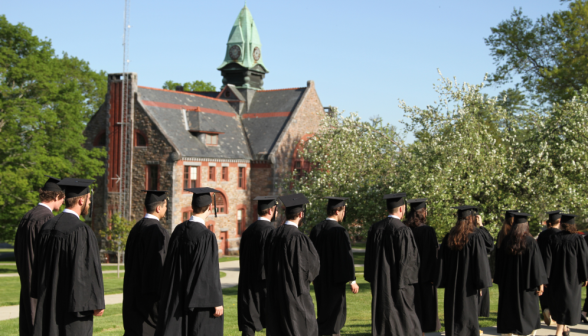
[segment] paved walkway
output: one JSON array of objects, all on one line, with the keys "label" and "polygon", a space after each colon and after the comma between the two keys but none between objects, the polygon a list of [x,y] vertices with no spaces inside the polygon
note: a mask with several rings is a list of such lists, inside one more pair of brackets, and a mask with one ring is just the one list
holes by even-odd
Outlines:
[{"label": "paved walkway", "polygon": [[[223,262],[219,263],[219,267],[222,272],[226,273],[225,277],[221,278],[221,284],[223,289],[226,288],[233,287],[238,285],[239,269],[239,261],[237,260],[235,261]],[[0,320],[5,320],[9,319],[18,318],[19,314],[19,305],[9,306],[0,307]],[[123,294],[113,294],[111,295],[105,295],[105,305],[119,304],[123,302]],[[115,271],[104,271],[103,274],[116,273],[116,269]]]}]

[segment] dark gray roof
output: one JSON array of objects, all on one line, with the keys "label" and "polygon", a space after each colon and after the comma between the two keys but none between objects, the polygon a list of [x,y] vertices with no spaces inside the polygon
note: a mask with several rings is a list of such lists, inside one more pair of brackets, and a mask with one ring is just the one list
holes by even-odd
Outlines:
[{"label": "dark gray roof", "polygon": [[[291,89],[270,91],[258,91],[254,96],[247,113],[243,115],[242,121],[249,139],[252,154],[255,158],[260,153],[264,153],[269,154],[279,137],[292,113],[298,104],[306,88]],[[278,116],[256,117],[255,114],[265,114],[267,113],[278,113]],[[285,115],[284,111],[290,113],[290,115]]]},{"label": "dark gray roof", "polygon": [[199,91],[195,92],[191,92],[193,93],[204,96],[213,98],[217,98],[219,92],[209,91],[211,92],[202,92]]},{"label": "dark gray roof", "polygon": [[[200,95],[142,87],[138,87],[139,99],[149,115],[159,124],[161,131],[167,135],[179,151],[182,156],[208,158],[246,159],[251,160],[249,147],[239,118],[231,106],[225,101],[205,97]],[[207,130],[202,128],[215,127],[210,131],[223,132],[219,137],[219,146],[207,146],[189,131],[191,121],[203,131]],[[187,110],[186,119],[190,119],[187,130],[182,109]],[[198,106],[201,112],[194,112]],[[194,114],[201,114],[197,119]]]}]

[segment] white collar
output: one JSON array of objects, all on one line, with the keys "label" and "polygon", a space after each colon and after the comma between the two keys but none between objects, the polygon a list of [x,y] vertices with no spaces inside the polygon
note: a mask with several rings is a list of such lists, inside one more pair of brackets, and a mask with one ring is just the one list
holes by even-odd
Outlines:
[{"label": "white collar", "polygon": [[337,220],[329,217],[325,219],[328,220],[339,222]]},{"label": "white collar", "polygon": [[205,225],[205,221],[202,218],[194,216],[191,216],[189,220],[189,221],[193,222],[197,222],[203,224],[201,225]]},{"label": "white collar", "polygon": [[45,207],[51,211],[53,211],[49,206],[43,203],[39,203],[37,204]]},{"label": "white collar", "polygon": [[388,215],[389,218],[394,218],[400,220],[400,218],[394,215]]},{"label": "white collar", "polygon": [[80,216],[80,215],[75,212],[74,211],[69,209],[65,209],[63,212],[63,213],[67,213],[75,215],[79,220]]},{"label": "white collar", "polygon": [[160,220],[155,216],[151,214],[147,213],[148,214],[145,214],[144,218],[159,220],[158,221]]},{"label": "white collar", "polygon": [[283,224],[285,225],[289,225],[298,227],[299,226],[295,223],[290,221],[287,221]]},{"label": "white collar", "polygon": [[264,217],[258,217],[258,221],[264,221],[271,222],[270,220]]}]

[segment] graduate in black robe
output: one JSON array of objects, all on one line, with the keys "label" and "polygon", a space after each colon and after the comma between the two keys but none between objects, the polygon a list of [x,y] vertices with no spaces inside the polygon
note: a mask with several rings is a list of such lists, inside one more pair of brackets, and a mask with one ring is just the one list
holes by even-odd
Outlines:
[{"label": "graduate in black robe", "polygon": [[346,299],[346,284],[349,283],[354,294],[359,291],[359,287],[356,283],[354,262],[350,239],[346,229],[340,224],[345,218],[347,197],[326,197],[328,201],[327,208],[327,219],[315,225],[310,234],[310,238],[314,245],[319,255],[321,267],[319,274],[313,282],[317,303],[317,321],[319,329],[319,335],[338,335],[345,324],[347,312]]},{"label": "graduate in black robe", "polygon": [[261,331],[266,325],[266,304],[267,292],[265,256],[265,251],[268,240],[275,230],[273,223],[277,208],[276,197],[268,196],[261,196],[255,198],[258,202],[258,219],[247,227],[241,237],[239,252],[239,260],[240,268],[238,288],[238,299],[237,303],[238,313],[238,326],[243,336],[251,336],[255,334],[255,331]]},{"label": "graduate in black robe", "polygon": [[549,307],[551,316],[557,323],[557,336],[562,335],[565,325],[575,325],[580,322],[581,308],[581,287],[586,286],[588,278],[588,248],[585,241],[581,235],[577,234],[577,230],[575,224],[575,215],[566,214],[562,214],[561,222],[560,226],[562,231],[556,234],[551,237],[547,248],[546,263],[546,270],[548,277],[550,294]]},{"label": "graduate in black robe", "polygon": [[[549,218],[547,222],[548,228],[539,234],[537,241],[538,246],[541,253],[542,259],[545,267],[546,265],[547,247],[550,240],[552,236],[562,231],[559,229],[560,225],[561,216],[562,212],[558,210],[547,212]],[[548,327],[551,325],[551,317],[549,309],[550,294],[549,290],[549,286],[545,286],[543,294],[539,298],[541,306],[542,315],[545,323]]]},{"label": "graduate in black robe", "polygon": [[141,335],[150,336],[154,335],[157,326],[158,316],[158,305],[160,297],[163,268],[169,241],[169,233],[160,223],[160,219],[165,216],[167,209],[167,191],[142,190],[146,193],[145,201],[146,215],[134,225],[128,236],[125,252],[125,273],[123,289],[123,321],[126,335]]},{"label": "graduate in black robe", "polygon": [[[483,225],[481,217],[478,213],[478,209],[475,207],[474,212],[476,222],[476,226],[479,230],[479,232],[483,237],[486,250],[488,256],[493,252],[494,248],[494,241],[491,235]],[[482,294],[479,298],[478,311],[478,317],[490,317],[490,297],[489,288],[482,289]],[[487,261],[490,269],[490,262],[487,257]]]},{"label": "graduate in black robe", "polygon": [[415,309],[421,325],[421,329],[423,333],[434,332],[440,329],[440,324],[438,316],[438,309],[437,290],[436,286],[437,278],[438,243],[435,229],[426,224],[427,215],[426,198],[408,200],[407,202],[410,206],[410,211],[405,222],[406,225],[411,228],[418,249],[420,260],[420,264],[418,278],[418,283],[414,285],[415,291]]},{"label": "graduate in black robe", "polygon": [[540,251],[537,243],[529,232],[528,219],[529,215],[524,213],[515,213],[514,223],[509,233],[502,242],[501,247],[497,250],[496,269],[494,283],[499,284],[499,294],[497,328],[498,333],[505,334],[528,335],[541,327],[540,318],[537,312],[539,308],[539,298],[543,293],[543,285],[547,283],[547,279]]},{"label": "graduate in black robe", "polygon": [[39,191],[40,203],[24,215],[20,221],[15,237],[14,249],[17,269],[20,279],[21,284],[19,314],[19,332],[21,336],[33,335],[33,325],[35,317],[37,300],[31,297],[31,281],[32,273],[35,257],[34,249],[36,245],[36,240],[42,225],[54,217],[53,211],[58,211],[63,203],[65,196],[62,189],[56,184],[61,180],[45,175],[50,178]]},{"label": "graduate in black robe", "polygon": [[280,201],[285,207],[286,222],[275,231],[268,246],[266,254],[267,297],[266,316],[267,331],[268,335],[277,336],[283,336],[318,335],[318,330],[313,301],[310,294],[310,283],[315,279],[319,272],[320,264],[318,253],[309,238],[297,228],[304,216],[304,205],[309,202],[303,194],[295,194],[280,197]]},{"label": "graduate in black robe", "polygon": [[164,266],[163,278],[161,283],[162,291],[159,309],[159,318],[156,335],[161,336],[190,336],[195,335],[218,336],[223,335],[223,302],[218,255],[218,248],[216,235],[205,226],[205,220],[213,211],[211,193],[219,192],[211,188],[192,188],[184,190],[194,193],[192,201],[193,216],[189,220],[177,225],[171,236]]},{"label": "graduate in black robe", "polygon": [[405,212],[404,198],[406,193],[384,195],[390,215],[385,219],[372,225],[369,231],[366,246],[364,278],[371,284],[372,298],[372,335],[392,335],[421,336],[421,327],[414,305],[415,286],[418,282],[419,268],[420,263],[419,254],[413,235],[412,230],[400,221]]},{"label": "graduate in black robe", "polygon": [[36,256],[33,270],[32,297],[38,299],[33,336],[80,336],[93,335],[93,316],[102,316],[105,306],[103,281],[98,242],[92,229],[78,218],[88,214],[91,202],[89,185],[93,183],[93,180],[67,178],[58,183],[61,187],[65,187],[65,198],[66,208],[63,212],[44,224],[38,235],[35,251]]},{"label": "graduate in black robe", "polygon": [[[493,286],[487,259],[487,252],[483,233],[475,225],[474,206],[458,206],[457,223],[443,239],[439,254],[440,272],[440,279],[439,288],[445,288],[444,299],[444,313],[446,336],[478,336],[480,332],[478,323],[479,301],[481,290]],[[459,239],[463,234],[467,234],[464,239]]]}]

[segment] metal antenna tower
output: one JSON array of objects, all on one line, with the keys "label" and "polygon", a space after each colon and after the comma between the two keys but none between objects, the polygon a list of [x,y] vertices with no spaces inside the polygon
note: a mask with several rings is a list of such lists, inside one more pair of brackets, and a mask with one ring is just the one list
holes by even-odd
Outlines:
[{"label": "metal antenna tower", "polygon": [[132,84],[132,74],[129,73],[128,69],[130,61],[129,56],[130,32],[130,0],[125,0],[123,36],[123,63],[121,93],[121,108],[120,161],[119,190],[119,210],[121,217],[130,220],[132,211],[132,161],[133,121]]}]

